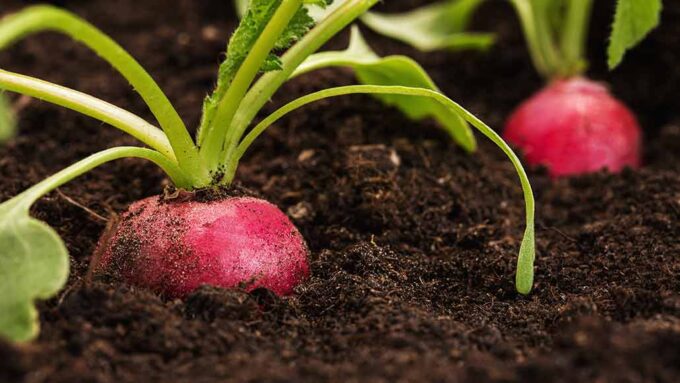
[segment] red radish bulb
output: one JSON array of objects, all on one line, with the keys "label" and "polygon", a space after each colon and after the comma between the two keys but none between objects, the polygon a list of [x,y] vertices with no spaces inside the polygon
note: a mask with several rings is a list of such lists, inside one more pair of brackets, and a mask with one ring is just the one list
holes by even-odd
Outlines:
[{"label": "red radish bulb", "polygon": [[523,103],[512,115],[507,122],[504,134],[505,139],[523,151],[527,162],[532,165],[541,164],[547,167],[551,175],[555,177],[581,174],[600,170],[606,167],[609,171],[617,172],[628,166],[634,168],[640,167],[641,130],[635,117],[626,106],[612,96],[605,86],[582,77],[555,81]]},{"label": "red radish bulb", "polygon": [[94,267],[95,272],[108,271],[121,276],[123,280],[133,285],[148,288],[167,297],[183,297],[202,285],[209,285],[226,288],[242,286],[249,291],[258,288],[266,288],[281,296],[292,294],[294,287],[309,275],[308,251],[302,236],[283,212],[267,201],[250,197],[234,197],[212,202],[182,201],[164,201],[162,197],[152,197],[134,203],[122,216],[117,226],[100,240]]}]

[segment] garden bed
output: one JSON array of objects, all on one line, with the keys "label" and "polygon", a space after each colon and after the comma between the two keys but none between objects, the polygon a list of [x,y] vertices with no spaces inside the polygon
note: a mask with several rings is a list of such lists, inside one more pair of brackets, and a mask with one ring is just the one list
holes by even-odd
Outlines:
[{"label": "garden bed", "polygon": [[[152,293],[105,280],[88,279],[89,259],[108,218],[139,198],[162,192],[163,173],[142,161],[126,160],[102,167],[41,200],[32,213],[57,229],[73,255],[69,286],[56,298],[40,304],[42,331],[38,341],[19,347],[0,341],[0,381],[56,382],[217,381],[470,381],[576,382],[583,381],[680,381],[680,51],[680,5],[668,1],[661,26],[613,74],[604,70],[604,45],[612,12],[610,2],[597,2],[590,53],[593,77],[611,82],[613,91],[636,111],[645,130],[644,169],[613,175],[605,173],[552,181],[543,169],[530,169],[537,200],[537,269],[535,289],[527,298],[517,294],[512,282],[524,215],[521,194],[513,168],[501,152],[480,137],[480,152],[468,156],[431,122],[413,123],[368,96],[351,96],[316,103],[284,119],[257,142],[239,170],[238,181],[286,211],[307,240],[312,253],[311,278],[298,288],[296,297],[281,299],[264,291],[244,292],[204,288],[184,300],[163,300]],[[218,58],[237,19],[228,1],[140,1],[58,1],[109,33],[147,67],[192,127],[198,124],[202,98],[211,90]],[[491,1],[478,16],[475,28],[497,31],[500,40],[490,53],[420,53],[364,30],[368,40],[379,53],[405,53],[420,61],[445,93],[497,129],[514,106],[542,84],[533,71],[511,8],[502,1]],[[21,108],[19,136],[0,150],[0,199],[4,200],[95,150],[136,141],[95,121],[44,103],[12,97]],[[40,77],[87,92],[152,119],[139,98],[92,53],[61,36],[41,35],[0,54],[0,67]],[[293,80],[266,110],[322,86],[352,83],[351,71],[324,70]],[[423,1],[402,0],[379,5],[385,11],[407,10]],[[0,14],[19,8],[26,2],[5,0]],[[334,49],[346,46],[347,33],[329,43]]]}]

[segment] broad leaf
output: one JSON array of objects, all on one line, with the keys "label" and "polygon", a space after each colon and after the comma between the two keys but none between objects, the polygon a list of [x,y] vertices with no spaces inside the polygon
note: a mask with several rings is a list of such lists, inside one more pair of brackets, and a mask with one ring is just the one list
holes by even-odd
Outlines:
[{"label": "broad leaf", "polygon": [[[361,35],[358,28],[353,26],[349,49],[344,51],[324,52],[313,55],[300,65],[293,76],[299,75],[320,68],[332,66],[343,66],[353,68],[360,83],[368,85],[405,86],[440,91],[422,67],[411,59],[405,56],[390,56],[382,58],[372,51]],[[375,96],[387,104],[398,108],[411,119],[418,120],[431,117],[438,121],[459,145],[468,151],[474,151],[477,145],[471,130],[463,118],[459,115],[435,100],[423,97],[419,98],[400,95],[386,94],[376,94]]]},{"label": "broad leaf", "polygon": [[425,52],[437,50],[486,49],[493,44],[494,38],[493,34],[465,32],[475,11],[484,0],[447,0],[442,2],[428,5],[406,13],[398,14],[383,14],[372,12],[365,14],[361,19],[368,27],[381,34],[399,40]]},{"label": "broad leaf", "polygon": [[662,7],[662,0],[618,0],[614,20],[608,51],[608,63],[610,70],[619,65],[627,51],[636,45],[653,29],[659,24]]},{"label": "broad leaf", "polygon": [[14,136],[16,129],[16,122],[8,100],[4,94],[0,93],[0,143],[1,143]]},{"label": "broad leaf", "polygon": [[38,334],[39,325],[37,312],[34,306],[34,300],[46,299],[54,295],[63,287],[67,280],[69,265],[68,253],[64,244],[55,231],[44,223],[29,216],[29,207],[33,201],[29,198],[15,198],[0,205],[0,335],[14,341],[28,341]]}]

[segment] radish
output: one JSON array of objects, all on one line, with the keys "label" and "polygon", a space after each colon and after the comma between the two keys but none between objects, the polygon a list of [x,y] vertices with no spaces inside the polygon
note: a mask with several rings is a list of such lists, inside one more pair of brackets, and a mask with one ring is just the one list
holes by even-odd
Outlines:
[{"label": "radish", "polygon": [[[524,195],[526,225],[517,260],[516,285],[519,292],[526,295],[533,285],[534,241],[534,198],[527,176],[515,153],[491,128],[441,93],[424,70],[414,61],[404,56],[379,57],[356,34],[348,51],[314,53],[336,34],[375,4],[379,0],[346,0],[327,14],[314,28],[307,6],[326,6],[330,0],[259,0],[250,2],[227,47],[226,60],[220,65],[216,89],[204,102],[202,119],[196,137],[192,137],[172,104],[149,74],[121,47],[95,27],[68,11],[49,6],[33,6],[0,21],[0,49],[30,34],[46,30],[64,33],[94,50],[131,83],[157,119],[160,129],[134,114],[89,95],[45,81],[0,69],[0,89],[35,97],[94,118],[130,134],[149,147],[115,147],[94,154],[41,181],[10,200],[0,203],[0,335],[16,341],[31,340],[39,333],[35,300],[53,297],[67,282],[69,261],[67,247],[52,228],[29,215],[30,207],[42,196],[98,166],[117,159],[133,157],[151,161],[165,172],[177,191],[175,198],[154,196],[132,204],[119,221],[102,235],[92,260],[92,270],[98,273],[109,273],[127,283],[144,288],[170,298],[181,298],[205,284],[223,287],[266,288],[281,296],[291,294],[310,272],[309,255],[302,236],[282,211],[267,201],[242,195],[219,195],[232,186],[240,161],[255,140],[269,127],[290,112],[318,100],[352,94],[370,94],[414,120],[434,117],[462,148],[471,152],[477,147],[470,125],[480,131],[506,154],[518,174]],[[296,98],[254,124],[252,123],[277,90],[290,78],[322,67],[351,66],[361,84],[324,89]],[[280,58],[273,52],[286,51]]]},{"label": "radish", "polygon": [[553,176],[565,176],[596,171],[605,168],[611,171],[618,171],[626,167],[637,168],[640,164],[640,128],[635,117],[623,104],[613,97],[603,85],[581,77],[575,77],[565,80],[556,80],[521,105],[508,120],[504,133],[504,138],[522,149],[528,163],[545,165]]},{"label": "radish", "polygon": [[209,285],[227,288],[241,285],[248,291],[258,288],[266,288],[279,295],[290,295],[293,290],[309,273],[307,258],[308,252],[302,236],[286,216],[274,205],[264,200],[251,197],[229,197],[223,200],[203,202],[180,200],[166,200],[162,197],[150,197],[133,204],[123,216],[112,232],[103,236],[96,254],[100,255],[94,266],[95,270],[113,270],[130,283],[161,292],[170,297],[183,297],[202,285]]},{"label": "radish", "polygon": [[[641,129],[634,114],[621,102],[611,95],[605,86],[583,77],[586,66],[583,56],[592,4],[592,0],[551,0],[547,1],[527,0],[512,0],[522,24],[535,68],[548,80],[548,85],[519,106],[517,110],[508,118],[503,135],[506,140],[521,150],[530,165],[545,165],[552,177],[577,175],[606,169],[616,173],[626,167],[637,168],[641,163]],[[657,25],[661,8],[660,0],[641,1],[633,0],[619,0],[609,50],[611,69],[619,64],[625,51],[640,41],[648,31]]]}]

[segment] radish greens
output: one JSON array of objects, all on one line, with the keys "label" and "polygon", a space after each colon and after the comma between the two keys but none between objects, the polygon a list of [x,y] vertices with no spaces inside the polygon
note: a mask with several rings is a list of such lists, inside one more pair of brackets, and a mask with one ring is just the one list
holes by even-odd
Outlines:
[{"label": "radish greens", "polygon": [[495,38],[493,34],[487,33],[466,32],[472,17],[484,0],[447,0],[437,3],[429,4],[417,9],[402,14],[384,14],[373,12],[367,12],[361,19],[369,28],[381,34],[408,44],[422,51],[475,49],[482,50],[489,48],[494,42]]},{"label": "radish greens", "polygon": [[[476,10],[486,0],[446,0],[439,3],[430,4],[406,13],[396,14],[384,14],[376,12],[368,12],[361,17],[361,21],[371,29],[378,33],[403,42],[425,52],[440,50],[456,50],[471,49],[484,50],[488,48],[494,43],[495,37],[489,33],[465,32]],[[337,0],[326,10],[315,9],[309,14],[317,21],[322,20],[345,0]],[[240,16],[244,15],[246,8],[247,0],[234,0],[235,9]]]},{"label": "radish greens", "polygon": [[[60,32],[84,44],[113,66],[136,90],[154,115],[160,128],[127,111],[89,95],[38,79],[0,69],[0,89],[37,98],[94,118],[127,133],[149,147],[116,147],[96,153],[66,168],[0,205],[0,335],[16,341],[25,341],[36,337],[38,326],[34,301],[54,296],[65,283],[68,272],[68,256],[65,246],[52,228],[28,215],[30,207],[36,200],[75,178],[106,162],[128,157],[142,158],[157,164],[177,187],[190,190],[232,184],[241,157],[260,133],[288,113],[309,103],[326,98],[359,93],[374,95],[414,119],[435,117],[457,142],[468,151],[474,150],[475,142],[468,125],[473,126],[498,146],[510,159],[520,179],[526,206],[526,227],[517,265],[517,290],[525,295],[530,291],[533,279],[534,242],[534,201],[529,181],[518,159],[505,142],[488,126],[441,93],[421,67],[407,57],[395,56],[380,58],[371,51],[356,30],[348,51],[315,54],[327,41],[371,8],[379,0],[346,0],[328,12],[316,26],[308,11],[309,6],[325,7],[329,0],[252,0],[245,9],[242,21],[230,39],[226,58],[220,67],[215,91],[205,99],[199,133],[194,141],[167,97],[151,77],[131,55],[97,28],[70,12],[51,6],[29,7],[0,21],[0,49],[4,49],[20,39],[44,31]],[[288,103],[252,127],[253,120],[282,84],[294,77],[321,67],[340,65],[352,68],[363,85],[346,86],[321,90]]]},{"label": "radish greens", "polygon": [[[547,78],[568,77],[580,74],[587,68],[587,61],[584,56],[588,33],[588,27],[594,0],[511,0],[521,22],[534,65],[540,74]],[[621,62],[625,52],[640,42],[658,23],[661,10],[661,0],[617,0],[614,22],[608,50],[608,63],[611,70]]]}]

